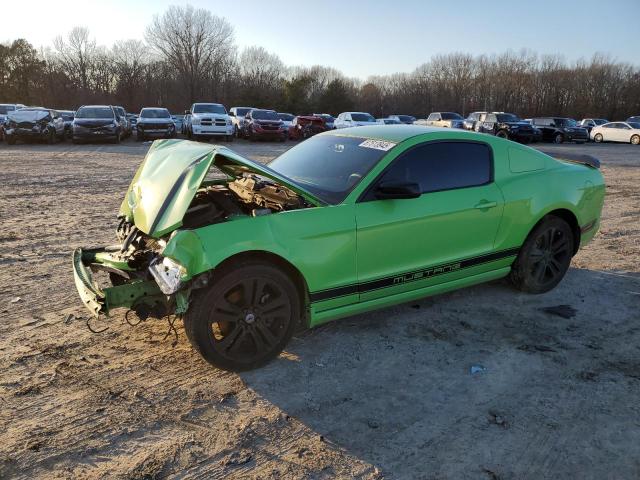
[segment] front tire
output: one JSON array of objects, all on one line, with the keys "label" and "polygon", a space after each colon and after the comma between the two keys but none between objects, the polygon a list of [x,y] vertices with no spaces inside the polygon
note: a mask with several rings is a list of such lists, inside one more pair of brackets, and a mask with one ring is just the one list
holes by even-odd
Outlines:
[{"label": "front tire", "polygon": [[508,139],[508,135],[506,131],[502,130],[501,130],[496,133],[496,135],[497,137],[505,139]]},{"label": "front tire", "polygon": [[208,287],[196,292],[184,319],[185,332],[194,348],[211,364],[224,370],[241,371],[253,369],[263,365],[279,355],[292,336],[301,314],[300,296],[292,280],[282,271],[269,264],[249,261],[235,264],[216,273],[214,282]]},{"label": "front tire", "polygon": [[594,136],[594,142],[598,143],[602,143],[603,142],[603,138],[602,134],[598,133]]},{"label": "front tire", "polygon": [[512,282],[519,290],[530,293],[539,294],[549,291],[558,285],[568,270],[574,250],[574,239],[572,229],[565,220],[554,216],[548,216],[534,228],[521,248],[517,258],[512,267],[510,278]]},{"label": "front tire", "polygon": [[555,144],[560,144],[564,142],[564,137],[562,134],[558,133],[554,136],[553,142],[554,141]]}]

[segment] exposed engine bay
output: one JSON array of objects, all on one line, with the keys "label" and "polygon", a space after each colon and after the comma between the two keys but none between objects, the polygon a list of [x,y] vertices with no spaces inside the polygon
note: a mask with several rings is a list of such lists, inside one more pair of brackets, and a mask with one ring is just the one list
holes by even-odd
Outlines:
[{"label": "exposed engine bay", "polygon": [[[284,211],[311,207],[299,194],[272,181],[254,174],[247,174],[231,181],[216,181],[201,187],[197,192],[183,218],[183,228],[195,229],[240,217],[267,215]],[[166,246],[166,241],[162,239],[155,239],[143,233],[123,216],[120,220],[116,233],[121,246],[119,257],[132,268],[143,271]]]},{"label": "exposed engine bay", "polygon": [[183,226],[187,228],[196,228],[224,221],[234,216],[261,216],[288,210],[293,210],[308,207],[304,199],[294,192],[260,176],[249,174],[225,184],[218,183],[201,188],[197,193],[183,219]]}]

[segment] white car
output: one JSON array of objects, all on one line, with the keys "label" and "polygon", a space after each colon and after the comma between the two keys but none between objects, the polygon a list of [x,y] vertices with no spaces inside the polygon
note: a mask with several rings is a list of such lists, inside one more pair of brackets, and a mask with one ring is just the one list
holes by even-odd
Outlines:
[{"label": "white car", "polygon": [[194,139],[202,138],[223,137],[228,141],[232,141],[234,132],[234,127],[231,118],[222,104],[214,103],[194,103],[189,111],[188,115],[187,136]]},{"label": "white car", "polygon": [[343,112],[335,119],[334,126],[336,129],[360,126],[373,125],[378,124],[376,120],[371,114],[363,112]]},{"label": "white car", "polygon": [[612,142],[619,142],[630,143],[634,145],[640,145],[640,123],[634,122],[610,122],[592,128],[590,136],[592,140],[598,143],[607,141]]},{"label": "white car", "polygon": [[278,118],[283,121],[284,127],[287,134],[288,136],[289,129],[292,125],[293,119],[296,117],[292,114],[288,113],[277,113]]}]

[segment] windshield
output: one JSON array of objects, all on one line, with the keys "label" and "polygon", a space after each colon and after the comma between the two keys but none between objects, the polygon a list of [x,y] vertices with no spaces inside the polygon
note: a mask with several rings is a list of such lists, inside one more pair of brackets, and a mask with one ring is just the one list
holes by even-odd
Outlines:
[{"label": "windshield", "polygon": [[375,121],[374,117],[367,113],[352,113],[351,116],[353,121],[368,122],[375,122]]},{"label": "windshield", "polygon": [[294,115],[286,113],[278,113],[277,115],[279,119],[283,120],[284,121],[292,121],[294,117]]},{"label": "windshield", "polygon": [[193,109],[193,113],[206,113],[223,114],[227,114],[227,112],[223,105],[217,104],[195,104]]},{"label": "windshield", "polygon": [[253,119],[262,120],[279,120],[279,118],[277,114],[273,111],[261,110],[253,110],[252,115]]},{"label": "windshield", "polygon": [[397,115],[398,119],[402,122],[412,122],[416,120],[416,118],[412,116],[406,115]]},{"label": "windshield", "polygon": [[59,112],[60,116],[66,121],[71,121],[74,119],[74,115],[70,112]]},{"label": "windshield", "polygon": [[605,119],[593,119],[593,122],[597,125],[602,125],[609,122]]},{"label": "windshield", "polygon": [[630,128],[636,129],[640,129],[640,122],[628,122],[628,125],[632,127]]},{"label": "windshield", "polygon": [[166,109],[143,109],[140,114],[141,119],[142,118],[169,118],[170,114],[168,110]]},{"label": "windshield", "polygon": [[456,113],[450,112],[445,112],[441,113],[442,120],[462,120],[463,118],[462,116]]},{"label": "windshield", "polygon": [[6,114],[11,111],[12,111],[16,110],[14,106],[0,105],[0,114]]},{"label": "windshield", "polygon": [[91,118],[106,119],[110,119],[114,118],[113,112],[111,108],[107,107],[81,107],[76,113],[75,118]]},{"label": "windshield", "polygon": [[517,122],[521,121],[519,117],[513,114],[499,114],[497,115],[496,115],[498,123],[499,122]]},{"label": "windshield", "polygon": [[236,108],[236,116],[241,117],[241,116],[243,117],[252,109],[250,108]]},{"label": "windshield", "polygon": [[269,164],[269,168],[287,177],[304,189],[330,204],[337,204],[344,200],[357,184],[377,163],[387,152],[379,149],[362,146],[366,139],[331,135],[321,135],[309,139],[284,153]]}]

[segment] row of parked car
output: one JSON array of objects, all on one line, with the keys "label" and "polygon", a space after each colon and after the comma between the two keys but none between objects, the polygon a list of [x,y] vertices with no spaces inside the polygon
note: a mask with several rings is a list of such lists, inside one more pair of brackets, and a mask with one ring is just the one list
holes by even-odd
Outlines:
[{"label": "row of parked car", "polygon": [[525,143],[543,141],[558,143],[569,142],[583,143],[592,140],[596,142],[602,142],[606,141],[630,143],[636,145],[640,144],[640,116],[629,117],[626,121],[614,122],[598,118],[585,118],[578,122],[574,119],[562,117],[536,117],[522,120],[516,114],[501,112],[472,112],[466,119],[456,112],[433,112],[424,120],[418,120],[414,123],[430,126],[458,128],[491,134]]},{"label": "row of parked car", "polygon": [[326,130],[378,124],[390,125],[403,124],[415,124],[427,126],[464,129],[498,136],[525,143],[548,141],[556,143],[571,142],[581,143],[591,140],[598,142],[610,141],[640,144],[640,116],[629,117],[625,122],[610,122],[606,119],[586,118],[579,121],[562,117],[538,117],[522,120],[515,114],[503,112],[472,112],[466,119],[456,112],[431,112],[425,120],[408,115],[393,115],[377,119],[367,112],[342,112],[336,118],[326,113],[299,115],[252,107],[233,107],[228,111],[221,103],[195,103],[181,115],[171,115],[167,108],[145,107],[137,114],[127,113],[122,106],[100,105],[81,106],[77,111],[48,109],[41,107],[26,107],[20,104],[0,104],[0,140],[3,136],[10,145],[19,140],[42,140],[52,143],[69,138],[75,143],[91,140],[107,140],[117,143],[135,133],[138,141],[155,138],[175,138],[179,132],[191,139],[223,138],[230,142],[235,138],[285,140],[304,139]]}]

